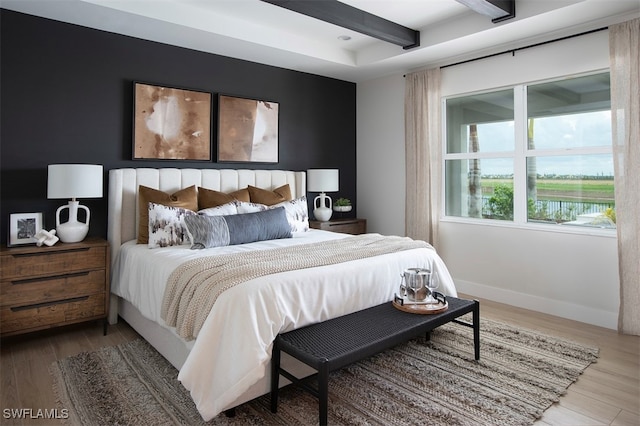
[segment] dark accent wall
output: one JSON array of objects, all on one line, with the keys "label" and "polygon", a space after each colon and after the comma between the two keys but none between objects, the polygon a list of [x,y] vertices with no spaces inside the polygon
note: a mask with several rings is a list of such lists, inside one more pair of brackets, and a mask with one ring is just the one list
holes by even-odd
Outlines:
[{"label": "dark accent wall", "polygon": [[[80,163],[101,164],[105,167],[104,199],[79,200],[92,210],[90,234],[106,237],[108,169],[126,167],[231,168],[305,170],[309,168],[340,168],[340,192],[329,195],[356,199],[356,85],[352,83],[110,33],[0,9],[1,48],[0,53],[1,75],[0,132],[1,242],[6,243],[9,213],[44,212],[47,230],[55,227],[55,210],[66,200],[47,200],[47,165],[57,163]],[[265,164],[174,161],[132,161],[133,81],[141,81],[214,93],[213,153],[215,158],[216,94],[227,94],[279,102],[279,164]]]}]

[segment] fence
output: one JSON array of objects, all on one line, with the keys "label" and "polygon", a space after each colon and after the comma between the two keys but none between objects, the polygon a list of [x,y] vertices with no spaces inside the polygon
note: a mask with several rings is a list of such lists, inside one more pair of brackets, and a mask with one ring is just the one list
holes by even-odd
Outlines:
[{"label": "fence", "polygon": [[[561,218],[565,220],[575,220],[577,215],[596,213],[603,213],[608,207],[614,207],[614,203],[605,203],[583,202],[555,200],[538,200],[528,209],[535,211],[537,216],[542,216],[537,218],[543,219],[550,218]],[[488,201],[490,197],[483,197],[483,214],[486,217],[492,214]]]}]

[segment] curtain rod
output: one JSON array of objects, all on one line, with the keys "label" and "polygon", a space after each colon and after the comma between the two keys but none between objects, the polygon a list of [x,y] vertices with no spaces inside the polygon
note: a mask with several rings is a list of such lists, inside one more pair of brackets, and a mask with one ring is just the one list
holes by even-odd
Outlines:
[{"label": "curtain rod", "polygon": [[514,56],[516,51],[524,50],[530,48],[548,44],[555,42],[564,40],[597,32],[602,31],[608,29],[608,27],[604,27],[596,29],[587,31],[580,33],[567,36],[534,44],[517,48],[511,49],[496,53],[487,55],[480,57],[458,62],[451,64],[446,65],[439,67],[442,69],[471,62],[488,58],[505,54],[510,53]]}]

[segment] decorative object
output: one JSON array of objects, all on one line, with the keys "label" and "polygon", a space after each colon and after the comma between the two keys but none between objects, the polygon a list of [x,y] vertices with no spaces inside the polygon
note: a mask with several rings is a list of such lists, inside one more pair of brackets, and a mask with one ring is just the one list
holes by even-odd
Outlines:
[{"label": "decorative object", "polygon": [[218,142],[218,162],[225,162],[277,163],[279,150],[278,146],[279,106],[277,102],[219,95]]},{"label": "decorative object", "polygon": [[44,226],[43,213],[39,212],[37,213],[20,213],[10,214],[8,246],[12,246],[36,243],[35,236]]},{"label": "decorative object", "polygon": [[351,201],[349,199],[345,198],[338,198],[333,204],[333,210],[337,212],[350,212],[352,209]]},{"label": "decorative object", "polygon": [[[428,342],[421,337],[331,374],[330,387],[329,424],[347,424],[362,423],[384,425],[405,424],[508,424],[531,425],[550,407],[598,356],[598,349],[503,323],[482,319],[480,323],[481,333],[481,363],[473,360],[473,332],[456,324],[446,324],[432,331]],[[138,339],[120,345],[78,354],[52,363],[51,370],[60,407],[69,409],[70,424],[125,424],[134,419],[145,419],[147,424],[164,424],[169,419],[178,424],[205,425],[188,393],[177,379],[177,371],[145,341]],[[237,407],[234,419],[220,414],[210,423],[218,425],[313,424],[318,420],[318,401],[311,394],[293,386],[281,388],[277,415],[269,411],[269,395],[263,396]]]},{"label": "decorative object", "polygon": [[184,160],[211,161],[211,124],[212,118],[211,93],[135,82],[134,87],[134,107],[133,160]]},{"label": "decorative object", "polygon": [[47,231],[45,229],[41,229],[33,238],[36,240],[36,244],[39,248],[44,244],[50,247],[60,240],[56,235],[56,230],[54,229]]},{"label": "decorative object", "polygon": [[[56,233],[62,242],[69,243],[82,241],[86,236],[89,230],[90,214],[89,208],[79,203],[75,198],[101,198],[103,194],[103,166],[86,164],[57,164],[48,166],[48,199],[66,199],[71,198],[67,205],[59,207],[56,212]],[[61,223],[60,213],[68,207],[68,222]],[[78,209],[84,209],[86,214],[86,222],[78,221]]]},{"label": "decorative object", "polygon": [[332,199],[326,195],[325,192],[335,192],[339,190],[339,169],[311,169],[307,171],[307,190],[310,192],[321,192],[314,200],[314,215],[317,221],[330,221],[332,214]]}]

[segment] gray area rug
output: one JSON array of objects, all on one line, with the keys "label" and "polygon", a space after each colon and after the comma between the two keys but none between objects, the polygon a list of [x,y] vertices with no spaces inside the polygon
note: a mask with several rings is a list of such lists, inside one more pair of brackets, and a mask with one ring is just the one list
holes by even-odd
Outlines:
[{"label": "gray area rug", "polygon": [[[567,388],[598,356],[598,349],[488,320],[481,320],[481,360],[474,361],[472,329],[449,323],[433,331],[429,342],[419,338],[333,373],[330,380],[329,423],[347,425],[531,425]],[[203,422],[187,392],[177,380],[177,371],[143,340],[135,340],[118,346],[80,354],[56,362],[50,366],[60,407],[70,410],[70,424],[86,425],[312,425],[318,423],[318,403],[314,397],[292,386],[285,387],[280,393],[278,414],[270,413],[268,395],[238,406],[236,418],[227,418],[223,413],[207,423]]]}]

